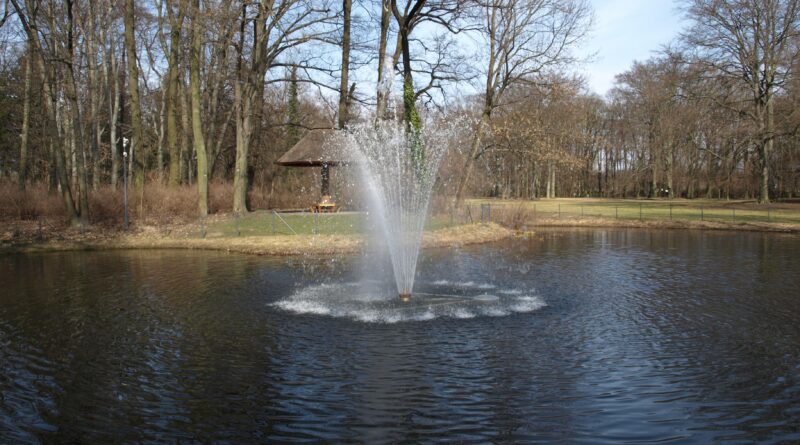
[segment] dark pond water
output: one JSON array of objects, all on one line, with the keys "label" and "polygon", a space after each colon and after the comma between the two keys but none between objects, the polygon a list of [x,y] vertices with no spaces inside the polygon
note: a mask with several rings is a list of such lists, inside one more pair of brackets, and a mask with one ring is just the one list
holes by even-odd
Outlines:
[{"label": "dark pond water", "polygon": [[297,440],[353,443],[454,441],[459,442],[679,443],[800,441],[800,237],[758,234],[675,231],[554,230],[529,239],[462,249],[424,252],[418,273],[418,288],[427,293],[406,306],[375,300],[356,279],[363,268],[361,259],[278,259],[182,251],[96,252],[0,256],[0,443],[185,441],[274,442]]}]

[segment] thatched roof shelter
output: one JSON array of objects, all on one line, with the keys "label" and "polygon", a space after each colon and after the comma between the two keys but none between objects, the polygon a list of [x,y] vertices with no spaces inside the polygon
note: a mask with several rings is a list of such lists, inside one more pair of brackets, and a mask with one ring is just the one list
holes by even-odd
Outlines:
[{"label": "thatched roof shelter", "polygon": [[330,198],[330,175],[329,168],[337,165],[350,163],[344,157],[346,152],[343,148],[338,146],[340,140],[336,136],[337,129],[317,129],[309,132],[277,160],[277,164],[289,167],[321,167],[321,193],[323,200],[333,202]]},{"label": "thatched roof shelter", "polygon": [[336,146],[337,142],[335,137],[337,130],[331,129],[317,129],[309,132],[275,162],[280,165],[294,167],[314,167],[333,166],[346,163],[349,161],[343,158],[344,150]]}]

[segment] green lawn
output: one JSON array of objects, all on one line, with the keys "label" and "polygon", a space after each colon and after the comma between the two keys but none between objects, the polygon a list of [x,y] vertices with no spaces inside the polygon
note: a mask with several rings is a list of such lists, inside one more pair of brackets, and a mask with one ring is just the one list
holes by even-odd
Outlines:
[{"label": "green lawn", "polygon": [[[800,204],[773,204],[765,207],[749,201],[695,200],[630,200],[583,198],[566,199],[545,199],[533,201],[517,200],[477,199],[469,200],[456,216],[443,215],[428,218],[425,229],[433,230],[452,225],[481,221],[481,204],[491,206],[491,216],[485,214],[490,220],[501,221],[503,213],[525,210],[527,218],[601,218],[627,220],[693,221],[746,222],[764,222],[800,224]],[[259,210],[240,217],[228,216],[212,218],[195,236],[213,238],[220,237],[324,234],[322,235],[345,235],[365,232],[365,214],[356,212],[344,212],[332,214],[288,213],[275,214],[267,210]]]},{"label": "green lawn", "polygon": [[[365,232],[365,214],[355,212],[329,213],[314,214],[310,213],[282,213],[276,214],[267,210],[259,210],[240,217],[230,216],[215,219],[207,224],[205,228],[207,237],[257,236],[290,235],[296,234],[301,235],[319,234],[326,235],[345,235]],[[434,230],[449,225],[449,218],[429,218],[426,224],[426,230]],[[201,231],[197,236],[203,236]]]},{"label": "green lawn", "polygon": [[545,199],[533,201],[513,200],[470,200],[471,214],[480,218],[480,204],[488,204],[494,207],[493,211],[514,211],[521,208],[528,212],[531,217],[552,218],[599,217],[612,219],[645,220],[673,220],[743,222],[764,222],[800,224],[800,204],[782,204],[778,203],[762,206],[752,201],[730,200],[653,200],[578,198],[565,198],[563,199]]}]

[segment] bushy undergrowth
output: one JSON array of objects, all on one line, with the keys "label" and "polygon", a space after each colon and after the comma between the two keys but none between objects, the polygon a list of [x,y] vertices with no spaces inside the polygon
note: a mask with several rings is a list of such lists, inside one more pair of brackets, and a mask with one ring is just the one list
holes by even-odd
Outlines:
[{"label": "bushy undergrowth", "polygon": [[[194,221],[198,216],[198,193],[196,185],[173,187],[155,181],[146,183],[143,192],[133,187],[129,188],[129,213],[131,221],[152,224]],[[18,185],[11,181],[0,181],[0,221],[31,221],[44,219],[51,223],[64,222],[66,218],[63,197],[58,189],[49,189],[44,183],[30,183],[23,191],[19,190]],[[89,208],[90,224],[113,225],[123,224],[123,192],[120,186],[116,190],[107,184],[97,190],[89,190]],[[306,207],[317,197],[310,193],[301,193],[277,187],[257,187],[253,187],[248,194],[248,201],[251,209]],[[233,183],[216,181],[209,184],[209,210],[211,214],[232,212],[233,199]]]}]

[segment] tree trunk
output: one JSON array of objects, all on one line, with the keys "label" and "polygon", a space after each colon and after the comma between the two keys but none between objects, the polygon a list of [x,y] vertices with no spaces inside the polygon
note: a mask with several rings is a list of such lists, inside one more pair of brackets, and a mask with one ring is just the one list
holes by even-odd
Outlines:
[{"label": "tree trunk", "polygon": [[[401,37],[403,68],[403,93],[404,119],[408,128],[412,133],[417,134],[421,131],[421,120],[416,107],[416,97],[413,82],[413,76],[410,57],[410,48],[409,35],[410,31],[405,24],[401,26],[400,33]],[[419,150],[419,152],[412,155],[419,158],[424,157],[423,148],[415,143],[412,146],[412,150]]]},{"label": "tree trunk", "polygon": [[477,125],[471,144],[470,150],[459,180],[455,197],[455,205],[459,206],[464,200],[469,177],[470,177],[481,148],[483,139],[490,124],[490,113],[489,109],[485,109],[480,120]]},{"label": "tree trunk", "polygon": [[263,0],[257,5],[258,11],[254,20],[253,37],[253,45],[250,66],[245,71],[242,66],[244,31],[246,21],[246,6],[243,6],[242,23],[240,27],[240,44],[238,58],[239,69],[237,74],[239,78],[235,86],[235,102],[237,119],[236,138],[236,154],[234,180],[233,213],[247,213],[248,172],[249,150],[256,120],[256,110],[262,99],[264,84],[264,79],[268,65],[267,60],[267,38],[266,21],[263,16],[269,12],[267,2]]},{"label": "tree trunk", "polygon": [[769,188],[769,157],[773,147],[774,139],[774,121],[773,98],[771,92],[767,91],[766,118],[766,139],[761,145],[759,154],[761,159],[760,189],[759,198],[759,203],[766,204],[770,203]]},{"label": "tree trunk", "polygon": [[667,182],[668,194],[669,199],[673,199],[675,197],[674,192],[674,173],[675,153],[675,149],[674,144],[670,141],[669,148],[667,153],[666,162],[666,178]]},{"label": "tree trunk", "polygon": [[352,0],[343,0],[343,23],[342,46],[342,58],[341,75],[339,92],[338,117],[338,128],[341,129],[345,127],[348,116],[348,93],[347,89],[348,83],[350,52],[350,39],[351,17]]},{"label": "tree trunk", "polygon": [[18,177],[18,182],[19,190],[23,191],[26,185],[27,173],[28,143],[30,112],[31,66],[33,54],[29,42],[25,64],[23,103],[23,109],[22,124],[20,132],[20,155]]},{"label": "tree trunk", "polygon": [[131,135],[129,154],[134,183],[137,190],[141,195],[144,185],[144,152],[143,147],[144,139],[141,106],[139,91],[139,76],[135,40],[135,21],[134,0],[125,0],[124,19],[124,38],[127,57],[128,85],[130,97]]},{"label": "tree trunk", "polygon": [[651,169],[652,173],[651,184],[651,190],[649,194],[651,198],[656,198],[658,195],[658,158],[657,153],[655,147],[656,142],[654,137],[650,137],[651,150],[650,154],[651,158]]},{"label": "tree trunk", "polygon": [[106,64],[107,76],[111,85],[109,87],[109,99],[108,103],[109,109],[109,146],[111,153],[111,185],[112,189],[117,189],[118,177],[120,169],[120,153],[118,133],[122,95],[119,76],[119,63],[116,59],[113,41],[109,43],[108,53],[106,55]]},{"label": "tree trunk", "polygon": [[[178,82],[178,97],[181,108],[181,125],[182,133],[180,149],[181,164],[180,169],[181,169],[180,176],[181,180],[185,179],[189,185],[193,184],[193,176],[194,166],[192,160],[190,139],[192,134],[191,121],[191,110],[187,96],[185,86],[183,82]],[[207,169],[210,177],[213,170],[213,164],[209,164]]]},{"label": "tree trunk", "polygon": [[386,65],[386,50],[388,42],[388,35],[390,24],[390,4],[391,0],[381,0],[382,7],[381,16],[380,33],[378,53],[378,73],[376,115],[376,120],[385,119],[389,96],[391,92],[386,90],[390,84],[388,76],[393,76],[393,72],[391,72],[391,67]]},{"label": "tree trunk", "polygon": [[250,94],[241,94],[241,111],[238,112],[238,116],[236,134],[236,153],[234,177],[234,194],[233,211],[236,213],[243,213],[247,212],[247,198],[248,180],[247,173],[248,165],[249,147],[252,135],[252,115],[253,101],[249,98]]},{"label": "tree trunk", "polygon": [[152,128],[157,128],[157,145],[156,162],[157,178],[158,182],[163,184],[164,174],[164,163],[165,159],[164,152],[164,146],[166,135],[166,106],[167,102],[166,98],[166,94],[162,94],[162,99],[158,117],[153,116]]},{"label": "tree trunk", "polygon": [[177,117],[180,69],[179,64],[180,36],[185,14],[182,0],[179,4],[179,13],[176,21],[172,16],[172,8],[168,5],[170,21],[170,44],[168,62],[167,82],[165,98],[166,102],[166,138],[169,157],[169,185],[174,188],[180,184],[180,159],[178,143],[178,134]]},{"label": "tree trunk", "polygon": [[98,191],[100,184],[100,149],[102,142],[102,126],[99,117],[100,99],[101,95],[100,78],[98,74],[98,66],[99,60],[97,46],[95,39],[96,34],[95,13],[94,2],[90,1],[88,15],[88,28],[86,31],[86,42],[88,50],[87,59],[89,65],[88,70],[90,110],[90,120],[92,123],[91,160],[92,180],[92,188]]},{"label": "tree trunk", "polygon": [[200,11],[200,0],[194,0],[192,12],[192,40],[190,64],[190,79],[192,127],[195,151],[197,155],[198,208],[201,217],[205,217],[208,213],[208,176],[207,157],[200,111],[202,106],[200,92],[200,57],[202,49],[202,32],[199,19]]},{"label": "tree trunk", "polygon": [[74,58],[74,39],[73,0],[67,0],[66,4],[67,8],[68,31],[67,36],[66,75],[64,91],[69,107],[69,118],[71,126],[71,136],[76,162],[78,197],[77,207],[78,211],[78,221],[80,226],[88,225],[89,219],[87,172],[85,166],[85,157],[80,110],[77,93],[77,82],[75,73],[76,69]]}]

